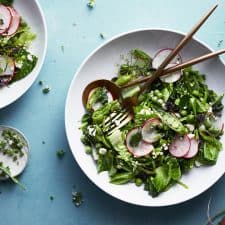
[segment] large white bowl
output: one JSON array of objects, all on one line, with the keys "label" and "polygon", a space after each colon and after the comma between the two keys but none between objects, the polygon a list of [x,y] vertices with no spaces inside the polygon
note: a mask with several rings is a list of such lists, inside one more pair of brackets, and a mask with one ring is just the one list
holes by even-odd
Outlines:
[{"label": "large white bowl", "polygon": [[43,64],[46,53],[47,45],[47,30],[44,15],[37,0],[15,0],[13,7],[18,11],[21,16],[28,24],[31,28],[32,32],[33,32],[38,36],[32,44],[30,48],[31,53],[32,53],[38,57],[38,61],[36,66],[32,72],[28,76],[21,80],[12,84],[8,87],[0,88],[0,109],[14,102],[26,92],[30,87],[33,83],[37,77],[40,71]]},{"label": "large white bowl", "polygon": [[[185,189],[179,185],[175,185],[169,190],[163,193],[154,199],[141,187],[137,187],[133,184],[121,185],[122,186],[110,184],[108,176],[106,172],[98,174],[96,168],[95,164],[90,156],[86,155],[84,148],[80,140],[81,132],[79,129],[81,116],[83,115],[84,111],[81,99],[83,90],[88,83],[96,79],[104,78],[109,79],[116,75],[117,68],[115,64],[121,62],[120,54],[126,54],[132,49],[139,48],[147,52],[152,56],[161,48],[173,48],[183,36],[183,34],[173,31],[158,29],[142,29],[121,34],[113,38],[98,48],[90,54],[82,64],[76,73],[73,80],[68,93],[65,110],[65,120],[66,132],[72,152],[78,164],[91,181],[107,193],[117,198],[126,202],[144,206],[166,206],[183,202],[192,198],[200,194],[210,187],[224,174],[225,170],[224,161],[225,163],[225,151],[221,151],[217,164],[214,166],[198,168],[192,170],[187,174],[182,177],[182,182],[188,185],[189,189]],[[199,70],[207,76],[207,82],[211,88],[220,93],[225,92],[225,66],[219,58],[215,58],[195,66]],[[193,38],[181,52],[184,61],[186,60],[213,51],[203,43]],[[224,137],[222,141],[224,145]]]}]

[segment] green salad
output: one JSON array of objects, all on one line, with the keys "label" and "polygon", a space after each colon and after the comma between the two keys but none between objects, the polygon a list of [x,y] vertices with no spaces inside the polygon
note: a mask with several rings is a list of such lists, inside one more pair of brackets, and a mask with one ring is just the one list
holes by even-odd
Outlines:
[{"label": "green salad", "polygon": [[[86,153],[91,155],[96,163],[98,172],[108,171],[111,183],[119,185],[125,184],[131,182],[143,187],[153,198],[162,192],[166,191],[175,184],[179,184],[187,188],[187,184],[183,184],[180,180],[183,174],[186,173],[195,167],[204,166],[210,166],[216,164],[219,154],[222,149],[222,145],[220,139],[223,133],[223,124],[221,121],[221,117],[223,106],[222,102],[223,96],[218,94],[207,86],[205,76],[199,72],[190,67],[183,70],[178,73],[170,74],[156,80],[145,92],[138,95],[138,103],[134,108],[134,115],[132,120],[121,128],[116,130],[110,134],[106,132],[107,128],[107,124],[112,115],[116,115],[122,113],[123,109],[118,99],[113,100],[108,90],[103,87],[96,88],[89,96],[88,102],[86,106],[86,113],[82,118],[81,128],[83,135],[81,139],[86,148]],[[118,75],[111,80],[120,86],[127,84],[138,78],[146,76],[151,76],[162,59],[159,58],[163,55],[168,55],[170,49],[160,50],[153,59],[146,53],[138,49],[134,49],[130,53],[128,57],[122,65],[119,64]],[[182,59],[179,55],[172,64],[180,63]],[[118,121],[113,121],[117,125]]]},{"label": "green salad", "polygon": [[37,57],[29,52],[29,47],[32,42],[37,36],[33,33],[32,33],[29,26],[22,18],[17,11],[12,5],[12,1],[1,1],[0,2],[0,88],[8,85],[9,84],[22,79],[32,72],[37,62]]}]

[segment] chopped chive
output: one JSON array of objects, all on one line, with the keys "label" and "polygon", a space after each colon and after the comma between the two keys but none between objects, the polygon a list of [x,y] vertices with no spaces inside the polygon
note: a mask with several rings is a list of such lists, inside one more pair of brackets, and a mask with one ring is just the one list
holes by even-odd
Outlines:
[{"label": "chopped chive", "polygon": [[106,37],[106,35],[104,33],[100,33],[100,37],[103,39],[107,38]]}]

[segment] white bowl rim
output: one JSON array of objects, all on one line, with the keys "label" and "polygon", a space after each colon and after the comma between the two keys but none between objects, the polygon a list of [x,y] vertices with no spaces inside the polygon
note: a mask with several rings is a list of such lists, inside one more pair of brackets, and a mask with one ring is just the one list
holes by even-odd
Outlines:
[{"label": "white bowl rim", "polygon": [[32,82],[24,88],[24,91],[18,95],[13,99],[7,103],[0,106],[0,109],[2,109],[8,106],[16,101],[28,91],[28,90],[33,84],[37,78],[43,66],[46,56],[48,42],[47,25],[44,13],[40,4],[38,0],[33,0],[36,4],[39,11],[41,15],[41,19],[43,23],[44,33],[44,39],[45,41],[43,45],[44,46],[43,51],[43,57],[41,58],[39,66],[34,77]]},{"label": "white bowl rim", "polygon": [[[69,102],[69,97],[70,97],[73,86],[78,74],[79,74],[83,67],[87,62],[95,53],[108,44],[113,41],[127,35],[140,32],[147,31],[162,31],[169,32],[177,34],[184,36],[186,35],[184,32],[178,31],[174,29],[162,28],[156,28],[152,27],[154,28],[141,28],[129,30],[118,34],[113,36],[108,40],[103,43],[90,52],[87,57],[83,60],[81,64],[78,68],[74,75],[69,88],[68,91],[65,104],[64,118],[65,122],[65,128],[66,134],[70,149],[73,155],[73,156],[80,168],[88,178],[90,180],[99,188],[106,193],[115,198],[121,201],[134,205],[148,207],[164,207],[176,205],[183,203],[192,199],[198,196],[203,193],[217,183],[220,178],[225,174],[225,170],[221,176],[217,177],[210,186],[206,187],[200,192],[195,194],[189,198],[181,200],[181,201],[169,204],[155,205],[141,204],[129,201],[127,201],[116,196],[107,191],[91,177],[88,174],[81,166],[79,161],[75,156],[75,155],[72,150],[72,145],[68,136],[68,128],[69,130],[67,123],[67,114],[66,109],[68,108]],[[214,51],[210,46],[203,41],[200,41],[198,38],[192,37],[192,41],[193,40],[202,45],[210,52]],[[218,58],[225,67],[225,63],[224,60],[220,57],[218,57]]]}]

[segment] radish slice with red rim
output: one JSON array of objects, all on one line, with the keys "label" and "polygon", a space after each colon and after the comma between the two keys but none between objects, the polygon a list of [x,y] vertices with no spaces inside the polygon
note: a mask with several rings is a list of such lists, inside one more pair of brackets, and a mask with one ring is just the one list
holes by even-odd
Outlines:
[{"label": "radish slice with red rim", "polygon": [[[177,71],[170,74],[166,75],[160,77],[160,80],[165,83],[173,83],[177,81],[181,78],[181,71]],[[178,65],[176,64],[169,64],[166,68],[172,67]]]},{"label": "radish slice with red rim", "polygon": [[[166,58],[171,52],[174,49],[168,48],[160,50],[157,54],[156,52],[156,54],[154,58],[153,57],[152,65],[154,69],[158,69],[158,68]],[[167,83],[173,83],[179,80],[181,76],[181,71],[179,71],[163,76],[160,77],[161,81]],[[182,59],[179,53],[170,63],[166,68],[169,68],[177,65],[178,64],[182,63]]]},{"label": "radish slice with red rim", "polygon": [[161,137],[160,133],[158,133],[157,128],[161,123],[158,119],[153,118],[148,120],[143,124],[142,129],[142,134],[143,140],[147,143],[153,143],[159,140]]},{"label": "radish slice with red rim", "polygon": [[[128,133],[126,137],[126,145],[128,149],[128,151],[136,157],[141,157],[147,155],[152,152],[154,148],[153,145],[142,140],[141,129],[142,128],[135,128],[128,132]],[[131,143],[134,142],[134,138],[135,139],[135,143]]]},{"label": "radish slice with red rim", "polygon": [[185,157],[183,158],[188,158],[186,159],[192,158],[197,155],[199,148],[199,140],[195,138],[193,138],[190,140],[191,144],[190,148],[187,154],[183,156]]},{"label": "radish slice with red rim", "polygon": [[9,28],[1,35],[6,36],[10,36],[14,35],[17,31],[19,27],[20,23],[20,16],[18,12],[13,8],[11,7],[7,7],[7,8],[10,12],[12,18]]},{"label": "radish slice with red rim", "polygon": [[178,158],[184,157],[189,151],[190,149],[191,143],[190,138],[186,135],[182,137],[180,136],[176,136],[172,143],[170,144],[169,149],[170,154]]},{"label": "radish slice with red rim", "polygon": [[[173,50],[172,48],[165,48],[160,50],[159,50],[153,58],[152,65],[152,66],[154,69],[158,69],[158,68],[166,58]],[[182,63],[182,59],[179,53],[170,63],[171,64],[178,64]]]},{"label": "radish slice with red rim", "polygon": [[5,6],[0,4],[0,34],[3,34],[9,27],[11,23],[12,17],[9,9]]}]

